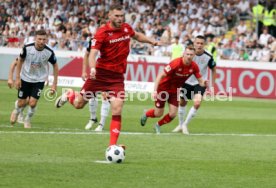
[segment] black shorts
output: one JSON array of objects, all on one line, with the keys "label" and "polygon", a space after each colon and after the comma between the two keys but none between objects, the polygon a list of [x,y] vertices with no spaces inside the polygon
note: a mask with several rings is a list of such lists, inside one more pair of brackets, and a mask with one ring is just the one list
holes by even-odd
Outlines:
[{"label": "black shorts", "polygon": [[185,100],[192,99],[193,99],[194,95],[197,94],[201,94],[203,96],[206,90],[206,87],[203,87],[198,84],[196,85],[191,85],[184,83],[185,84],[181,87],[180,92],[180,98]]},{"label": "black shorts", "polygon": [[41,82],[33,83],[27,82],[21,79],[21,87],[18,91],[18,98],[22,99],[26,99],[28,97],[32,97],[36,99],[39,99],[40,97],[40,95],[44,87],[44,83],[46,82]]}]

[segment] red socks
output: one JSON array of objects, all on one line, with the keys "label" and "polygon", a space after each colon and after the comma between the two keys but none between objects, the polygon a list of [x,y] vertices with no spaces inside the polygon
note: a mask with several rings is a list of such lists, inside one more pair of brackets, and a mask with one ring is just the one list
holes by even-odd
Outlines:
[{"label": "red socks", "polygon": [[110,141],[109,145],[116,145],[118,138],[120,134],[121,126],[121,115],[112,115],[112,118],[110,126]]},{"label": "red socks", "polygon": [[148,117],[152,117],[153,119],[155,117],[154,113],[154,109],[149,109],[146,113],[147,118]]},{"label": "red socks", "polygon": [[72,90],[70,90],[69,92],[68,90],[67,97],[69,102],[73,105],[74,105],[74,101],[75,99],[79,94],[79,93]]},{"label": "red socks", "polygon": [[159,122],[158,120],[158,125],[161,126],[164,124],[166,124],[172,121],[174,118],[172,118],[168,115],[170,114],[166,114]]}]

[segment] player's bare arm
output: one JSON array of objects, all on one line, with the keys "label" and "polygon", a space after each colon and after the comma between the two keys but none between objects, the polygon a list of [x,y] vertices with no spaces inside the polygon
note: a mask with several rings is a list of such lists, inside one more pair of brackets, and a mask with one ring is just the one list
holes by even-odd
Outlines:
[{"label": "player's bare arm", "polygon": [[21,81],[20,74],[22,67],[22,66],[24,62],[24,58],[23,60],[20,56],[17,62],[16,71],[16,80],[15,85],[16,89],[19,89],[21,86]]},{"label": "player's bare arm", "polygon": [[8,84],[9,88],[12,88],[14,85],[13,75],[15,70],[15,68],[17,64],[17,60],[15,60],[11,65],[9,71],[8,80]]},{"label": "player's bare arm", "polygon": [[88,66],[88,62],[89,54],[86,50],[83,60],[82,69],[82,79],[85,81],[87,78],[87,71],[86,71]]},{"label": "player's bare arm", "polygon": [[159,46],[164,45],[159,41],[157,41],[153,39],[151,39],[147,37],[142,33],[138,32],[135,32],[135,35],[133,37],[134,39],[140,42],[144,43],[148,43],[154,46]]},{"label": "player's bare arm", "polygon": [[215,85],[216,75],[216,67],[214,67],[211,69],[212,73],[212,87],[216,86]]},{"label": "player's bare arm", "polygon": [[153,98],[156,99],[157,95],[157,90],[160,82],[162,78],[164,78],[167,74],[164,72],[160,72],[162,73],[159,73],[155,80],[154,87]]},{"label": "player's bare arm", "polygon": [[203,78],[201,77],[199,78],[198,79],[199,85],[203,87],[208,87],[208,80],[203,80]]},{"label": "player's bare arm", "polygon": [[90,78],[95,79],[96,77],[96,68],[95,70],[96,64],[96,59],[98,55],[99,51],[100,50],[95,49],[91,49],[89,56],[89,60],[90,72]]}]

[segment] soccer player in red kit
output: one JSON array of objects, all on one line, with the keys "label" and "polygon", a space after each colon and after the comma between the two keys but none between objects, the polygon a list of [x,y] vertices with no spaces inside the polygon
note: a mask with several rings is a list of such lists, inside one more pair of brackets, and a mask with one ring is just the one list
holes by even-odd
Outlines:
[{"label": "soccer player in red kit", "polygon": [[156,133],[159,134],[160,132],[160,126],[161,126],[172,121],[177,113],[179,101],[178,103],[178,95],[179,89],[183,84],[190,76],[194,74],[198,81],[201,86],[207,86],[208,82],[202,79],[199,69],[198,65],[194,62],[192,60],[195,54],[195,49],[192,44],[186,47],[184,52],[183,57],[177,58],[172,61],[164,68],[164,72],[161,72],[157,77],[155,81],[154,90],[153,96],[155,100],[155,109],[150,109],[143,114],[140,121],[142,126],[144,126],[148,117],[153,118],[162,116],[164,112],[165,102],[168,101],[169,105],[169,113],[164,116],[161,120],[156,123],[155,128]]},{"label": "soccer player in red kit", "polygon": [[90,98],[95,97],[94,95],[98,92],[107,92],[111,105],[112,117],[110,125],[110,140],[109,145],[116,145],[121,129],[121,116],[124,99],[124,75],[127,65],[127,59],[130,49],[130,41],[132,37],[137,41],[154,45],[161,45],[161,42],[148,38],[144,34],[134,31],[131,26],[124,22],[124,13],[121,5],[111,5],[109,12],[109,21],[103,26],[98,29],[92,41],[91,51],[89,55],[90,75],[90,79],[86,80],[81,90],[80,94],[71,90],[65,93],[57,99],[56,104],[57,109],[58,108],[68,101],[77,109],[83,108]]}]

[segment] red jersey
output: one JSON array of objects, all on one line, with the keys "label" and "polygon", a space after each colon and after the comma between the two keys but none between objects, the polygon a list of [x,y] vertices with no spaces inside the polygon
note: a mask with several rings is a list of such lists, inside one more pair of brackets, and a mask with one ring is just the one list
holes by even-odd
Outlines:
[{"label": "red jersey", "polygon": [[201,76],[198,65],[193,61],[192,61],[190,65],[187,65],[183,64],[183,58],[181,57],[179,58],[177,58],[170,62],[164,69],[164,71],[167,75],[163,78],[161,80],[158,87],[158,92],[162,91],[166,91],[172,93],[176,93],[178,88],[180,88],[189,77],[193,74],[194,74],[196,78],[200,78]]},{"label": "red jersey", "polygon": [[121,28],[117,29],[110,26],[110,22],[108,22],[108,23],[98,29],[92,41],[91,49],[96,49],[100,51],[100,56],[97,60],[97,62],[96,67],[99,68],[108,70],[120,73],[125,73],[127,65],[127,58],[130,51],[130,43],[131,37],[133,37],[135,33],[131,26],[126,23],[122,24]]}]

